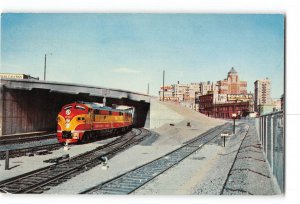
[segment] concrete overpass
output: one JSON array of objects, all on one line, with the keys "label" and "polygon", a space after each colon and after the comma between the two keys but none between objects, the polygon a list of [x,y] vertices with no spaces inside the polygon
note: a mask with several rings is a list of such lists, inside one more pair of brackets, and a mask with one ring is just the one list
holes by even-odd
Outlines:
[{"label": "concrete overpass", "polygon": [[49,130],[56,130],[56,117],[62,106],[68,103],[79,100],[84,101],[98,102],[102,103],[104,97],[106,97],[106,105],[110,106],[113,104],[135,106],[134,125],[136,127],[142,127],[145,125],[150,106],[150,96],[145,94],[116,89],[112,89],[103,87],[98,87],[86,85],[65,83],[23,79],[0,79],[0,136],[10,134]]}]

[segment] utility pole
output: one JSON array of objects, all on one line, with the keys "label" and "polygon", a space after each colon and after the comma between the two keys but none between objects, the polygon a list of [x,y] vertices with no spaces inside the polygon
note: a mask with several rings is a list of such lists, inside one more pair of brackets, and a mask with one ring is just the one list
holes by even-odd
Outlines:
[{"label": "utility pole", "polygon": [[149,95],[149,82],[148,84],[147,91],[147,95]]},{"label": "utility pole", "polygon": [[46,57],[47,55],[45,53],[44,64],[44,80],[46,80]]},{"label": "utility pole", "polygon": [[[45,53],[44,62],[44,80],[46,80],[46,69],[47,59],[47,53],[46,55]],[[49,53],[48,55],[52,55],[52,53]]]},{"label": "utility pole", "polygon": [[164,100],[164,86],[165,74],[165,70],[163,70],[163,102]]}]

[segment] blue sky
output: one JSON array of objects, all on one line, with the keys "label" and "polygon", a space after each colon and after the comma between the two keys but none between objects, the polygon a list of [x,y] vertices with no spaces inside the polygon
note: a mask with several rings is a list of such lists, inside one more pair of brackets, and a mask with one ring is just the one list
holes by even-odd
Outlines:
[{"label": "blue sky", "polygon": [[85,84],[122,89],[146,93],[148,82],[150,86],[150,94],[157,95],[159,88],[162,84],[162,71],[166,70],[166,84],[198,82],[203,81],[216,81],[226,78],[227,74],[231,67],[235,67],[239,75],[240,79],[248,82],[248,91],[253,93],[253,84],[255,80],[269,77],[272,81],[272,97],[279,98],[283,92],[284,64],[284,16],[271,14],[267,15],[190,14],[37,14],[8,13],[1,16],[1,72],[18,73],[24,73],[43,78],[44,53],[53,53],[47,57],[47,80]]}]

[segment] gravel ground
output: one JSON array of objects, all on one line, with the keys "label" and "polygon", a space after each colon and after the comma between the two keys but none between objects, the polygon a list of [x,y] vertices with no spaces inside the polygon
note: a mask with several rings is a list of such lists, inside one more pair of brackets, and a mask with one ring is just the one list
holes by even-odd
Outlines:
[{"label": "gravel ground", "polygon": [[58,143],[58,140],[55,138],[51,139],[42,140],[38,141],[26,142],[19,144],[14,144],[0,145],[0,151],[12,150],[16,149],[27,148],[39,146],[45,145],[54,144]]},{"label": "gravel ground", "polygon": [[[25,156],[14,158],[10,158],[10,170],[4,170],[5,162],[5,160],[0,160],[0,181],[31,171],[44,167],[51,165],[53,165],[49,163],[45,163],[42,161],[52,158],[61,156],[65,154],[69,154],[70,157],[72,157],[90,150],[105,144],[111,141],[116,139],[117,137],[113,138],[112,138],[91,143],[80,145],[70,145],[70,149],[67,151],[64,150],[63,147],[57,150],[52,151],[51,154],[43,155],[35,155],[32,157]],[[42,140],[38,142],[42,143]],[[47,140],[43,142],[47,143]],[[28,144],[24,144],[22,145],[26,145]]]},{"label": "gravel ground", "polygon": [[[239,134],[228,136],[226,143],[226,147],[223,147],[223,140],[219,137],[188,157],[180,163],[137,190],[132,194],[139,195],[220,195],[224,186],[223,194],[230,194],[239,195],[244,194],[267,195],[279,194],[270,175],[267,164],[264,160],[264,156],[262,152],[258,147],[257,135],[253,126],[250,130],[251,134],[244,139],[245,134]],[[225,123],[225,121],[213,119],[191,110],[174,104],[165,104],[157,101],[156,109],[152,109],[151,112],[157,115],[156,119],[158,126],[152,130],[152,135],[141,143],[117,155],[108,161],[108,168],[104,168],[100,165],[69,180],[43,193],[46,194],[77,194],[83,191],[164,155],[183,145],[187,141],[205,132],[211,128]],[[54,151],[52,155],[46,155],[31,157],[23,157],[11,159],[11,165],[13,168],[9,171],[4,171],[4,161],[0,162],[1,167],[0,172],[2,180],[22,173],[49,165],[43,162],[43,160],[66,154],[73,156],[92,149],[108,142],[111,139],[82,145],[74,145],[68,152],[62,149]],[[159,113],[165,117],[169,116],[167,120],[157,121]],[[245,126],[241,126],[235,131],[238,133]],[[191,126],[186,126],[187,122],[190,122]],[[235,157],[238,158],[234,164]],[[228,181],[226,179],[229,174]]]},{"label": "gravel ground", "polygon": [[[236,154],[236,151],[241,143],[243,136],[241,135],[231,135],[226,142],[226,147],[223,147],[223,139],[218,137],[188,157],[179,164],[169,170],[136,191],[133,194],[152,195],[194,195],[201,194],[218,195],[221,191],[230,168]],[[239,131],[238,127],[237,131]]]},{"label": "gravel ground", "polygon": [[[193,194],[219,195],[221,192],[225,183],[228,174],[236,156],[239,148],[245,135],[246,134],[237,134],[229,136],[226,140],[225,147],[223,147],[223,143],[222,139],[218,139],[219,143],[218,145],[222,146],[219,152],[216,152],[216,159],[214,164],[210,172],[198,184],[194,188]],[[243,126],[237,128],[235,133],[239,133],[241,128],[245,128],[244,124]]]},{"label": "gravel ground", "polygon": [[[108,161],[109,169],[103,170],[102,166],[98,166],[88,171],[83,173],[68,181],[45,192],[48,194],[77,194],[100,183],[110,179],[132,169],[142,165],[166,154],[183,145],[182,144],[190,139],[199,135],[211,128],[224,123],[224,121],[212,119],[194,111],[174,104],[165,104],[157,101],[151,108],[151,116],[156,115],[156,122],[161,125],[161,126],[152,130],[152,135],[144,141],[137,145],[115,156],[115,157]],[[191,122],[191,127],[186,126],[187,121]],[[176,126],[170,126],[169,123],[172,123]],[[162,116],[160,121],[159,113]],[[164,120],[167,116],[168,120]]]},{"label": "gravel ground", "polygon": [[95,167],[88,171],[78,175],[70,180],[67,181],[43,193],[48,194],[77,194],[92,187],[126,172],[132,169],[142,165],[155,159],[179,147],[180,146],[147,146],[137,145],[117,155],[108,161],[108,169],[104,168],[100,165]]},{"label": "gravel ground", "polygon": [[254,126],[251,126],[248,134],[244,140],[238,152],[237,158],[233,166],[227,181],[225,187],[223,194],[228,195],[277,195],[281,194],[279,188],[274,181],[271,174],[270,175],[270,170],[262,152],[261,145],[258,140],[257,134]]},{"label": "gravel ground", "polygon": [[[178,165],[167,171],[133,193],[137,195],[218,195],[222,194],[227,195],[277,195],[281,193],[272,178],[263,154],[259,147],[255,127],[251,125],[249,132],[249,136],[245,137],[247,132],[240,133],[241,129],[247,130],[248,125],[242,125],[236,129],[237,134],[228,137],[224,148],[223,146],[223,140],[219,137],[214,140],[187,158]],[[223,191],[223,186],[225,190]]]}]

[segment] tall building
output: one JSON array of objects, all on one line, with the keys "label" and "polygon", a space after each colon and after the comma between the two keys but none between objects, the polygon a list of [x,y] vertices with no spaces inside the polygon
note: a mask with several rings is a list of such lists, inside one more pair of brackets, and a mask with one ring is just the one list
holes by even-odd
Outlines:
[{"label": "tall building", "polygon": [[232,67],[230,71],[228,72],[227,79],[221,80],[217,82],[218,89],[218,93],[221,94],[247,94],[247,82],[245,81],[240,81],[237,71]]},{"label": "tall building", "polygon": [[260,80],[256,80],[254,83],[254,89],[255,87],[254,96],[254,103],[255,111],[260,112],[260,108],[258,107],[265,105],[270,105],[272,104],[271,91],[271,80],[267,78],[266,79]]},{"label": "tall building", "polygon": [[188,91],[189,89],[189,97],[191,100],[195,100],[195,98],[199,95],[200,89],[200,84],[198,83],[190,83],[189,86]]},{"label": "tall building", "polygon": [[179,102],[186,100],[189,98],[189,86],[186,84],[182,84],[178,83],[172,86],[174,86],[174,95],[179,98]]},{"label": "tall building", "polygon": [[162,100],[167,101],[171,101],[178,102],[179,100],[179,98],[175,96],[174,91],[174,85],[170,85],[172,86],[168,86],[160,87],[159,96],[159,100],[162,101]]},{"label": "tall building", "polygon": [[205,95],[212,92],[216,93],[217,89],[217,88],[216,84],[212,83],[209,81],[205,82],[200,82],[200,88],[199,86],[200,90],[199,89],[200,93],[199,95]]}]

